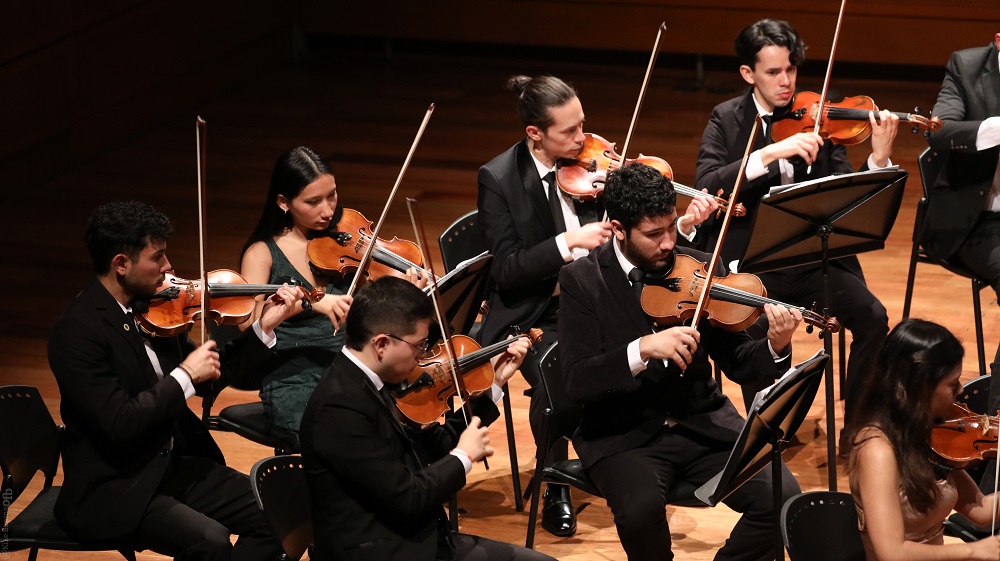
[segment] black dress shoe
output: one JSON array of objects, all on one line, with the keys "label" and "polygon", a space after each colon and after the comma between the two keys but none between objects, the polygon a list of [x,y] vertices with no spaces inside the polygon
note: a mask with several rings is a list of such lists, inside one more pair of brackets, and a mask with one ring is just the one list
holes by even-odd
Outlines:
[{"label": "black dress shoe", "polygon": [[574,535],[577,528],[575,512],[572,504],[569,486],[549,484],[543,496],[544,502],[542,514],[542,527],[551,534],[561,537],[568,537]]}]

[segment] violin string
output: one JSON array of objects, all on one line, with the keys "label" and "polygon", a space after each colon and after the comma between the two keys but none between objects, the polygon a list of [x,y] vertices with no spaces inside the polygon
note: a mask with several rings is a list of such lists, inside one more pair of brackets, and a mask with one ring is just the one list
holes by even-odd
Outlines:
[{"label": "violin string", "polygon": [[[384,248],[380,247],[376,244],[373,253],[375,260],[392,268],[404,274],[409,268],[415,268],[417,271],[424,272],[424,268]],[[371,235],[362,234],[362,238],[359,244],[359,249],[366,249],[371,242]]]}]

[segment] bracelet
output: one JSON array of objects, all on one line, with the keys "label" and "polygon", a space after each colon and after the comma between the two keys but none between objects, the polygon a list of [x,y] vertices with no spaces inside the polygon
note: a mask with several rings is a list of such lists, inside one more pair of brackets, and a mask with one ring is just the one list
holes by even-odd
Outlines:
[{"label": "bracelet", "polygon": [[195,377],[191,369],[183,364],[183,363],[179,364],[178,363],[178,368],[182,369],[189,377],[193,385],[195,382]]}]

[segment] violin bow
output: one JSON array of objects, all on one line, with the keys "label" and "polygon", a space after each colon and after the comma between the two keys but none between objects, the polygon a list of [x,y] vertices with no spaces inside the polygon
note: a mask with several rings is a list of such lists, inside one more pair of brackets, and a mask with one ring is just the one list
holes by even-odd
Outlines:
[{"label": "violin bow", "polygon": [[[819,100],[817,114],[815,120],[813,132],[818,134],[821,128],[821,124],[824,108],[828,93],[832,72],[832,68],[835,57],[835,53],[838,45],[839,36],[846,4],[846,0],[842,0],[839,12],[836,26],[823,85]],[[807,174],[811,173],[812,169],[812,164],[807,165]]]},{"label": "violin bow", "polygon": [[[733,213],[726,212],[723,216],[723,220],[721,224],[716,245],[708,265],[703,287],[692,320],[692,326],[697,328],[702,312],[708,301],[715,271],[731,218]],[[729,207],[734,208],[744,176],[750,154],[761,124],[761,117],[756,115],[747,143],[734,186],[729,198]]]},{"label": "violin bow", "polygon": [[393,187],[388,197],[378,221],[370,233],[371,240],[366,247],[358,266],[358,271],[355,275],[346,294],[351,296],[356,289],[360,279],[370,263],[376,244],[377,236],[386,218],[389,209],[417,147],[421,139],[435,107],[432,102],[428,108],[421,123]]},{"label": "violin bow", "polygon": [[[457,394],[462,401],[462,410],[467,426],[471,421],[473,415],[470,402],[470,394],[466,386],[456,355],[451,337],[449,333],[450,329],[440,305],[440,297],[439,286],[430,257],[426,252],[427,242],[417,202],[414,198],[406,197],[407,206],[415,234],[415,240],[421,253],[421,257],[424,262],[432,288],[430,294],[449,363],[451,366],[450,370]],[[484,466],[488,469],[488,464],[484,456]]]},{"label": "violin bow", "polygon": [[[648,86],[649,80],[659,52],[661,39],[664,32],[667,28],[665,22],[661,22],[658,31],[636,103],[628,130],[626,135],[621,154],[621,166],[623,166],[626,160],[628,148],[632,137]],[[606,209],[602,221],[606,222],[608,218]]]},{"label": "violin bow", "polygon": [[[200,344],[204,345],[208,337],[208,302],[210,295],[205,260],[206,235],[205,237],[206,224],[204,209],[206,205],[204,185],[206,181],[206,175],[205,166],[207,150],[207,123],[199,114],[196,118],[196,153],[198,208],[199,226],[199,256],[200,282],[202,282],[200,316],[201,331],[200,336]],[[208,383],[208,394],[202,401],[202,419],[207,425],[211,417],[211,410],[215,397],[215,383],[211,379]]]}]

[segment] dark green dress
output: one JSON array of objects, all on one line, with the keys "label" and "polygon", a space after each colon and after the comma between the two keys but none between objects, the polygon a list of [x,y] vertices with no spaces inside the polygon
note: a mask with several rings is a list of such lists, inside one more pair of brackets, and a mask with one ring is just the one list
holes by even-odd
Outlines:
[{"label": "dark green dress", "polygon": [[[260,396],[265,406],[265,410],[275,426],[297,432],[308,400],[321,377],[343,345],[345,336],[342,331],[335,336],[333,327],[327,315],[304,311],[286,320],[276,328],[277,342],[274,348],[276,354],[270,374],[264,377]],[[272,238],[265,241],[272,258],[269,284],[285,284],[295,277],[308,291],[313,288],[295,269]],[[326,294],[345,294],[344,287],[333,283],[328,283],[325,287]]]}]

